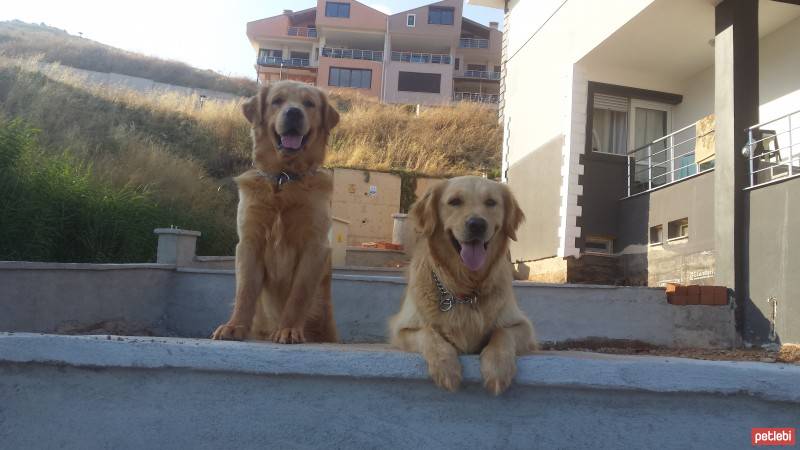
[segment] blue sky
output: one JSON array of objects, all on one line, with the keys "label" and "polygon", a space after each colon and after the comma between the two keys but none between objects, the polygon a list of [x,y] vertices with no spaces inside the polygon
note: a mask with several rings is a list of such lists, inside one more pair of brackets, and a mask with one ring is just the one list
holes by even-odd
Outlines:
[{"label": "blue sky", "polygon": [[[201,68],[211,69],[226,74],[239,75],[254,78],[253,63],[255,55],[245,36],[245,24],[250,21],[279,14],[285,9],[301,10],[316,5],[316,0],[138,0],[134,3],[103,0],[4,0],[0,11],[0,20],[18,19],[28,22],[43,23],[66,30],[73,34],[82,33],[85,37],[117,47],[169,59],[180,60]],[[431,3],[436,0],[360,0],[364,3],[386,12],[394,13]],[[502,22],[502,11],[488,8],[466,5],[464,15],[483,24],[493,21]]]}]

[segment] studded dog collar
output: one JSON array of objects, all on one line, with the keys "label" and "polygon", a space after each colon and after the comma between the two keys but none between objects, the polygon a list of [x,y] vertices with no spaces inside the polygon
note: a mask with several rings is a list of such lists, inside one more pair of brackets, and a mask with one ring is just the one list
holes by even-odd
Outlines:
[{"label": "studded dog collar", "polygon": [[450,292],[443,284],[435,272],[431,271],[431,275],[439,293],[439,307],[440,311],[445,312],[450,311],[455,304],[477,304],[477,293],[461,298]]}]

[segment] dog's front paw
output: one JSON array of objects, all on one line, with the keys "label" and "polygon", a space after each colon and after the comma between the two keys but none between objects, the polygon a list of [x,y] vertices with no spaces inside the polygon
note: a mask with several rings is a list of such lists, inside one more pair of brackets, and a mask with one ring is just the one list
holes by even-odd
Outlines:
[{"label": "dog's front paw", "polygon": [[449,356],[442,358],[437,358],[436,360],[428,361],[428,365],[429,373],[435,384],[441,388],[454,392],[459,389],[462,378],[462,369],[457,356]]},{"label": "dog's front paw", "polygon": [[245,339],[249,333],[249,327],[244,325],[236,325],[228,323],[219,326],[212,334],[211,339],[216,340],[235,340],[240,341]]},{"label": "dog's front paw", "polygon": [[495,350],[491,348],[487,348],[481,354],[480,360],[481,372],[484,382],[484,386],[487,391],[496,396],[504,392],[510,385],[516,373],[516,357],[514,353]]},{"label": "dog's front paw", "polygon": [[285,344],[295,344],[302,343],[306,342],[304,335],[303,329],[294,327],[288,327],[286,328],[282,328],[277,331],[272,335],[271,340],[276,343]]}]

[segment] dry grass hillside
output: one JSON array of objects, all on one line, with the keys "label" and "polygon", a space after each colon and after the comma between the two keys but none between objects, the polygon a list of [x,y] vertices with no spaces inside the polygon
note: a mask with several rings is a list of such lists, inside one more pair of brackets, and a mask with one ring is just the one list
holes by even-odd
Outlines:
[{"label": "dry grass hillside", "polygon": [[41,57],[44,62],[57,63],[86,70],[102,72],[110,72],[150,79],[160,82],[195,88],[209,89],[240,95],[252,95],[257,87],[251,79],[227,77],[209,70],[201,70],[180,62],[160,59],[126,51],[84,38],[68,34],[66,31],[44,25],[29,24],[21,21],[0,22],[0,55],[15,58]]},{"label": "dry grass hillside", "polygon": [[[0,151],[9,151],[5,189],[18,189],[31,197],[19,196],[10,204],[0,205],[7,212],[5,226],[15,222],[21,227],[5,230],[0,225],[0,258],[72,261],[132,261],[153,260],[155,247],[154,226],[175,226],[202,230],[204,238],[200,240],[200,254],[232,254],[235,243],[235,214],[236,196],[230,178],[250,167],[250,130],[240,111],[240,101],[206,101],[201,107],[195,98],[177,95],[151,94],[88,85],[70,70],[48,70],[47,76],[39,72],[40,60],[0,57],[0,132],[5,126],[7,143],[0,142]],[[494,110],[472,105],[425,109],[418,115],[407,106],[384,105],[350,92],[333,92],[330,96],[342,117],[332,136],[327,166],[401,172],[404,184],[413,183],[416,175],[445,176],[486,173],[494,177],[499,171],[502,132]],[[25,224],[42,215],[53,219],[42,229],[40,242],[58,242],[76,247],[67,252],[51,252],[57,245],[25,250],[18,248],[27,232]],[[57,212],[66,209],[88,213],[69,222],[59,221]],[[120,230],[101,237],[96,236],[102,230]],[[42,189],[33,187],[50,182],[58,184]],[[72,196],[60,195],[79,186]],[[413,186],[404,186],[404,192],[413,192]],[[16,187],[7,184],[10,180],[21,183]],[[112,215],[100,214],[105,210],[115,211]],[[76,198],[89,204],[75,204]],[[92,222],[88,229],[81,224]],[[404,197],[407,204],[414,198]]]}]

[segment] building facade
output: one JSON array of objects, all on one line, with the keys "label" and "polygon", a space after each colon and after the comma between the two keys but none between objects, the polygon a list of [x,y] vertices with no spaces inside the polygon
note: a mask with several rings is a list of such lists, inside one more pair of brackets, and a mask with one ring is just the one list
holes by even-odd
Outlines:
[{"label": "building facade", "polygon": [[499,98],[500,63],[502,34],[494,22],[485,26],[462,16],[463,3],[458,0],[446,0],[388,16],[355,0],[317,1],[317,7],[295,12],[287,10],[281,15],[247,23],[247,35],[257,55],[255,65],[259,83],[267,83],[287,79],[305,82],[329,89],[351,89],[388,103],[438,105],[467,101],[497,105]]},{"label": "building facade", "polygon": [[750,342],[795,342],[799,339],[800,301],[800,288],[789,279],[800,263],[800,115],[800,2],[794,0],[542,0],[468,0],[475,4],[505,9],[501,114],[504,126],[503,176],[519,197],[528,218],[511,253],[521,272],[531,280],[661,286],[668,283],[726,285],[734,297],[740,334]]}]

